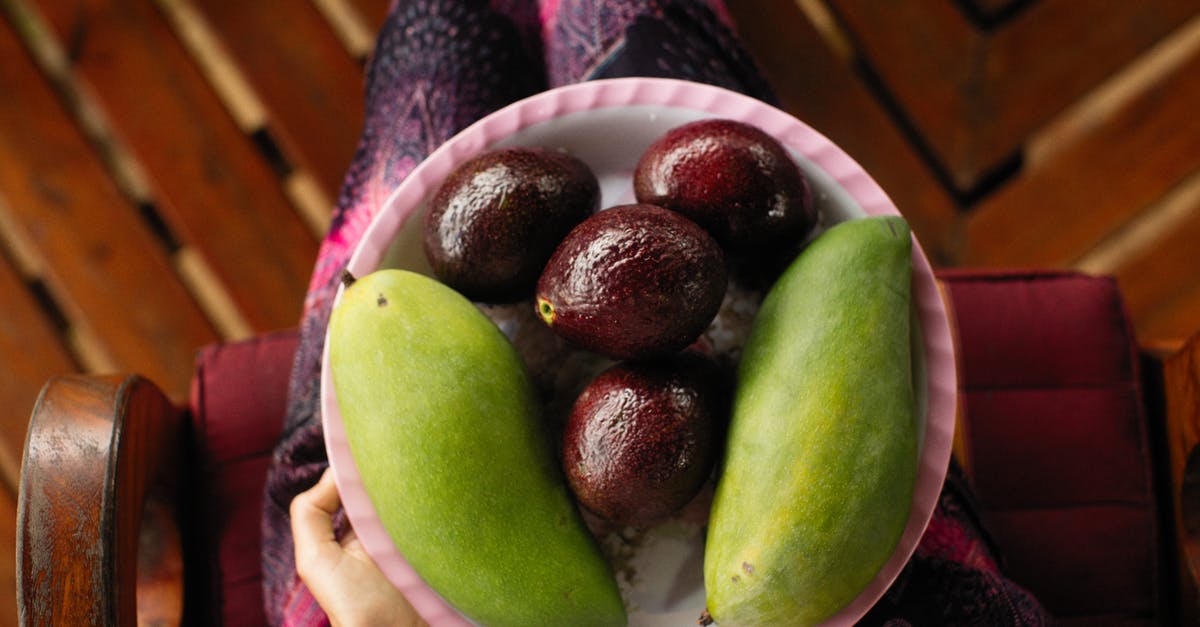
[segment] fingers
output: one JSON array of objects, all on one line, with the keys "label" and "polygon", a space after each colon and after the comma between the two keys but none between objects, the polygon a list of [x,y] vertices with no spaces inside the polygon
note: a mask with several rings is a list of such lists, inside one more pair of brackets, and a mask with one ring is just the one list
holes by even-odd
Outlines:
[{"label": "fingers", "polygon": [[332,519],[339,506],[340,501],[331,470],[326,469],[319,481],[311,488],[295,497],[290,505],[291,523],[295,548],[296,567],[301,574],[316,566],[320,559],[328,554],[328,550],[336,546],[336,542]]},{"label": "fingers", "polygon": [[308,492],[312,497],[312,504],[331,516],[335,514],[340,505],[340,500],[335,481],[335,477],[332,468],[326,468],[319,480]]},{"label": "fingers", "polygon": [[339,508],[340,500],[331,470],[327,469],[313,487],[295,497],[290,506],[297,573],[334,625],[385,624],[391,625],[420,626],[425,624],[405,598],[385,577],[367,554],[351,529],[341,544],[337,541],[333,527],[333,516]]}]

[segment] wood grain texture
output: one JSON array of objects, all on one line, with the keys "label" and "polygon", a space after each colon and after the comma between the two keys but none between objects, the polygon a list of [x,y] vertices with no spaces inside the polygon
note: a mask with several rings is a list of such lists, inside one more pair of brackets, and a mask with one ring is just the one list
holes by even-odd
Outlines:
[{"label": "wood grain texture", "polygon": [[182,398],[188,390],[194,348],[216,340],[215,333],[173,271],[167,252],[142,221],[136,208],[120,192],[85,137],[15,39],[6,22],[0,25],[0,94],[0,164],[0,194],[4,195],[13,225],[39,253],[41,276],[51,296],[58,302],[69,323],[96,339],[107,360],[124,370],[144,373]]},{"label": "wood grain texture", "polygon": [[852,34],[866,60],[874,68],[960,190],[971,190],[988,172],[1019,151],[1027,137],[1077,99],[1200,10],[1193,0],[1150,0],[1143,2],[1040,0],[994,30],[982,30],[951,2],[943,0],[918,0],[890,3],[867,0],[830,0]]},{"label": "wood grain texture", "polygon": [[1171,297],[1152,310],[1143,313],[1140,322],[1143,335],[1147,337],[1185,337],[1194,332],[1200,319],[1200,284],[1193,283],[1190,287],[1186,287],[1175,290]]},{"label": "wood grain texture", "polygon": [[863,166],[892,198],[935,263],[949,257],[951,231],[956,217],[956,209],[949,195],[938,183],[926,165],[855,75],[853,69],[830,49],[814,26],[793,0],[730,1],[727,5],[746,46],[776,89],[783,108],[828,137]]},{"label": "wood grain texture", "polygon": [[181,415],[155,386],[140,378],[70,376],[52,379],[46,386],[34,410],[23,472],[18,514],[18,606],[22,625],[134,625],[137,620],[137,559],[146,495],[172,495],[177,500]]},{"label": "wood grain texture", "polygon": [[[1016,265],[1061,267],[1069,264],[1200,169],[1200,116],[1195,115],[1200,98],[1200,51],[1195,52],[1188,61],[1133,98],[1070,145],[1059,149],[1035,170],[1024,174],[985,200],[968,215],[963,263],[970,265]],[[1195,256],[1180,269],[1200,270]]]},{"label": "wood grain texture", "polygon": [[3,366],[3,374],[0,378],[0,477],[10,494],[15,494],[19,481],[19,470],[29,416],[40,387],[49,377],[74,372],[75,365],[60,337],[17,274],[4,258],[0,258],[0,292],[3,296],[3,305],[0,309],[0,362]]},{"label": "wood grain texture", "polygon": [[1025,5],[1029,3],[1025,0],[956,0],[973,16],[979,16],[989,23],[996,20],[1000,17],[1020,10]]},{"label": "wood grain texture", "polygon": [[242,133],[157,10],[148,2],[111,2],[96,0],[83,5],[45,1],[38,4],[61,41],[74,41],[73,68],[92,89],[115,132],[149,179],[151,199],[179,245],[197,249],[229,292],[233,302],[255,330],[264,331],[294,326],[316,252],[316,241],[285,196],[282,183],[248,137]]},{"label": "wood grain texture", "polygon": [[1163,376],[1166,401],[1166,422],[1174,528],[1178,544],[1181,548],[1179,570],[1183,585],[1180,592],[1185,622],[1180,624],[1193,624],[1200,616],[1196,603],[1199,598],[1196,582],[1200,582],[1200,334],[1195,334],[1178,353],[1166,359],[1163,365]]},{"label": "wood grain texture", "polygon": [[[0,14],[21,3],[40,8],[81,85],[96,97],[116,140],[144,181],[133,189],[102,160],[77,117],[23,52],[7,21],[0,23],[0,229],[13,237],[0,238],[0,358],[0,408],[13,408],[0,422],[0,471],[10,482],[36,394],[48,376],[78,369],[141,371],[177,400],[186,397],[196,347],[232,334],[295,325],[324,214],[361,116],[362,63],[327,32],[328,6],[362,17],[359,29],[379,30],[390,0],[328,0],[282,3],[209,0],[0,0]],[[835,141],[868,170],[904,212],[935,264],[987,267],[1069,265],[1103,256],[1099,271],[1116,274],[1142,345],[1175,348],[1200,326],[1200,271],[1194,245],[1200,235],[1200,205],[1180,201],[1167,221],[1155,216],[1199,176],[1197,60],[1190,56],[1132,82],[1121,80],[1163,43],[1200,25],[1200,5],[1193,0],[1106,2],[1099,0],[727,0],[741,36],[776,88],[784,108]],[[143,515],[163,551],[136,590],[176,590],[170,505],[152,498]],[[1168,394],[1174,416],[1191,416],[1196,407],[1196,356],[1170,363],[1185,384]],[[112,422],[64,426],[49,450],[74,451],[90,437],[98,450]],[[181,29],[171,6],[186,6],[210,32],[201,46]],[[206,66],[214,41],[240,81],[216,82]],[[282,163],[247,135],[258,129],[277,144]],[[89,379],[106,395],[117,396],[121,380]],[[164,230],[142,218],[138,198],[162,218]],[[1190,420],[1190,454],[1196,457],[1200,418]],[[232,322],[218,320],[206,302],[222,302]],[[34,302],[29,288],[43,284],[49,308]],[[179,610],[170,593],[157,615],[168,618]],[[90,391],[90,413],[103,414],[108,406]],[[64,466],[81,478],[103,466]],[[0,595],[0,626],[15,602]],[[1151,236],[1130,237],[1131,226],[1149,224]],[[11,536],[0,536],[0,553],[14,554]],[[150,470],[122,466],[124,481]],[[88,590],[91,583],[79,579],[65,590]],[[988,178],[999,163],[1011,177]],[[1197,460],[1188,485],[1200,486]]]},{"label": "wood grain texture", "polygon": [[[17,507],[15,498],[16,490],[6,491],[0,492],[0,563],[16,565],[17,561],[15,549],[16,545],[16,533]],[[15,568],[5,568],[0,574],[0,627],[18,626],[17,603],[17,581]]]},{"label": "wood grain texture", "polygon": [[1195,249],[1196,242],[1200,242],[1200,199],[1187,204],[1187,217],[1176,223],[1136,254],[1122,261],[1120,266],[1112,270],[1122,291],[1136,331],[1140,337],[1185,338],[1197,330],[1200,319],[1200,303],[1187,306],[1189,294],[1200,293],[1200,257]]},{"label": "wood grain texture", "polygon": [[371,28],[373,32],[377,32],[382,25],[387,16],[388,8],[390,3],[389,0],[347,0],[349,4],[361,14],[367,25]]},{"label": "wood grain texture", "polygon": [[293,155],[297,166],[312,172],[329,198],[336,197],[354,152],[363,123],[363,76],[361,67],[337,38],[329,24],[310,2],[246,2],[242,0],[204,0],[195,6],[207,19],[268,109],[269,126],[289,155]]}]

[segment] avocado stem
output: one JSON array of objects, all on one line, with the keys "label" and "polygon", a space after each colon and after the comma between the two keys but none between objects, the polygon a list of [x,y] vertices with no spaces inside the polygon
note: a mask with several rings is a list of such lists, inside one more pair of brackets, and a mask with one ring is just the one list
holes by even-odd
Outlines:
[{"label": "avocado stem", "polygon": [[539,314],[546,324],[551,325],[553,324],[555,317],[555,310],[553,304],[544,298],[539,297],[537,300]]}]

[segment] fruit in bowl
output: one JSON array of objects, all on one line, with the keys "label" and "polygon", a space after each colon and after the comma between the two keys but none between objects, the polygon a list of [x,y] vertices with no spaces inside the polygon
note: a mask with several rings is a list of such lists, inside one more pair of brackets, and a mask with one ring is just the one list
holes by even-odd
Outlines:
[{"label": "fruit in bowl", "polygon": [[[710,476],[727,413],[721,376],[711,358],[684,351],[708,327],[727,295],[725,252],[700,225],[678,212],[650,204],[625,204],[592,213],[562,237],[537,280],[536,312],[551,329],[578,347],[623,361],[591,380],[573,404],[560,451],[564,477],[547,470],[546,423],[514,346],[457,290],[410,273],[383,270],[350,285],[331,322],[331,364],[345,420],[395,542],[422,575],[467,615],[490,624],[516,618],[531,625],[551,616],[571,623],[616,620],[612,589],[579,517],[564,510],[566,488],[583,507],[610,523],[640,527],[663,521],[693,499]],[[844,606],[869,582],[893,549],[907,520],[917,454],[909,353],[910,234],[901,217],[876,217],[837,224],[804,249],[771,289],[756,317],[739,364],[730,429],[710,514],[704,564],[709,615],[726,624],[815,624]],[[425,239],[450,239],[446,206],[477,224],[506,225],[535,204],[517,209],[496,194],[461,192],[476,173],[548,151],[485,151],[450,173],[434,198]],[[471,236],[455,244],[461,258],[486,258],[495,238]],[[692,140],[721,146],[729,127],[713,124],[685,129]],[[454,277],[458,285],[488,284],[493,268],[463,266]],[[541,165],[522,175],[504,173],[509,190],[537,185]],[[489,604],[487,590],[503,587],[521,602]],[[770,197],[780,195],[764,181],[750,180],[746,187]],[[580,573],[555,580],[552,593],[537,595],[558,572]],[[504,528],[514,514],[525,522],[517,531]],[[437,248],[426,250],[437,270]]]},{"label": "fruit in bowl", "polygon": [[556,333],[578,346],[617,359],[639,359],[665,355],[679,351],[696,340],[716,315],[726,292],[727,280],[724,256],[716,242],[699,226],[677,213],[653,205],[631,204],[601,210],[571,230],[557,247],[538,280],[536,305],[539,315]]},{"label": "fruit in bowl", "polygon": [[615,581],[568,494],[540,420],[541,411],[524,365],[500,330],[466,298],[433,279],[404,270],[385,269],[348,282],[330,320],[328,357],[341,413],[359,471],[390,537],[421,576],[461,612],[487,625],[621,625],[626,616]]},{"label": "fruit in bowl", "polygon": [[725,376],[713,360],[690,350],[664,358],[639,362],[623,362],[613,366],[592,380],[577,398],[566,426],[562,453],[564,470],[571,490],[583,506],[610,523],[640,527],[659,522],[686,506],[710,478],[728,413]]},{"label": "fruit in bowl", "polygon": [[704,565],[708,613],[721,625],[812,625],[824,620],[851,602],[871,581],[895,549],[908,520],[917,470],[919,420],[915,411],[910,344],[911,234],[900,217],[882,216],[840,223],[822,234],[799,255],[770,290],[754,322],[739,368],[727,447],[710,514]]},{"label": "fruit in bowl", "polygon": [[[428,261],[407,253],[420,241],[421,213],[452,168],[487,150],[516,146],[550,146],[578,157],[594,170],[600,183],[603,208],[635,201],[631,181],[637,159],[655,138],[698,118],[720,117],[727,111],[740,121],[755,122],[785,145],[811,184],[811,201],[822,217],[816,236],[794,235],[780,247],[824,240],[830,226],[872,215],[896,215],[891,202],[846,156],[796,120],[751,99],[716,88],[655,79],[622,79],[574,86],[540,95],[491,116],[446,144],[410,176],[380,213],[349,266],[362,277],[380,267],[406,267],[431,272]],[[953,352],[928,263],[915,248],[912,255],[915,324],[911,367],[920,442],[918,487],[899,544],[860,593],[825,619],[828,624],[849,624],[858,619],[885,590],[910,554],[936,502],[937,490],[949,454],[949,430],[953,418]],[[691,507],[661,524],[630,536],[629,531],[593,528],[617,579],[631,625],[674,625],[694,621],[711,596],[727,623],[737,623],[716,586],[705,586],[700,566],[705,532]],[[341,417],[327,369],[322,378],[327,441],[344,503],[366,549],[431,624],[464,624],[464,609],[450,606],[409,571],[394,542],[381,530],[380,517],[358,483],[356,459],[340,442]],[[543,407],[548,401],[568,399],[602,368],[591,369],[605,360],[587,349],[563,350],[563,342],[542,321],[533,302],[486,306],[477,303],[535,368],[535,381],[555,381],[540,390]],[[749,326],[769,318],[786,322],[791,315],[757,316],[764,289],[728,273],[724,299],[715,317],[690,348],[708,352],[727,366],[746,362],[741,358]],[[791,371],[770,388],[779,399],[796,392],[795,379],[803,374]],[[553,421],[538,420],[551,438],[564,426]],[[573,356],[588,353],[600,358],[579,369]],[[758,536],[788,544],[781,529]],[[726,253],[726,261],[775,246]],[[762,520],[744,520],[745,528],[766,529]],[[405,386],[411,394],[431,393],[426,386]],[[798,326],[776,338],[802,334]],[[716,479],[722,479],[725,463],[717,466]],[[843,370],[854,364],[813,370]],[[524,523],[518,514],[512,520],[514,527]],[[494,564],[487,567],[511,568],[512,564]],[[527,341],[537,334],[537,349]]]},{"label": "fruit in bowl", "polygon": [[432,199],[425,220],[424,249],[437,278],[475,301],[510,302],[528,298],[546,261],[564,235],[598,208],[600,190],[595,176],[583,161],[563,152],[531,146],[488,151],[462,164],[450,174]]},{"label": "fruit in bowl", "polygon": [[637,200],[676,211],[702,225],[728,250],[740,253],[763,252],[804,238],[817,221],[808,181],[780,142],[754,125],[720,118],[700,120],[673,128],[652,144],[639,159],[633,174],[633,183]]}]

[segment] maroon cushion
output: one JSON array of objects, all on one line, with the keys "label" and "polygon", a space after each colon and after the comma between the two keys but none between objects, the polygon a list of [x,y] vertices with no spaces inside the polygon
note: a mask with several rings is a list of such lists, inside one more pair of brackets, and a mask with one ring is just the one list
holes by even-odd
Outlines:
[{"label": "maroon cushion", "polygon": [[[1009,573],[1067,623],[1146,624],[1153,622],[1159,558],[1144,419],[1141,413],[1133,337],[1114,281],[1067,273],[991,273],[944,271],[940,273],[957,319],[966,439],[984,522],[998,543],[1000,555]],[[281,333],[205,349],[198,358],[192,401],[205,504],[201,509],[224,624],[262,624],[259,558],[261,498],[266,469],[281,426],[296,334]]]},{"label": "maroon cushion", "polygon": [[997,540],[1008,575],[1034,593],[1049,610],[1066,623],[1152,624],[1159,613],[1157,590],[1161,560],[1149,448],[1140,395],[1136,348],[1118,288],[1112,279],[1062,272],[1022,273],[987,273],[949,271],[940,273],[956,317],[960,343],[960,386],[963,394],[965,442],[985,526]]},{"label": "maroon cushion", "polygon": [[203,504],[198,507],[201,553],[209,559],[205,571],[212,579],[206,587],[217,598],[218,608],[199,608],[224,625],[265,625],[261,586],[260,545],[261,506],[267,469],[282,427],[289,377],[297,340],[295,332],[279,332],[245,341],[209,346],[198,353],[190,403],[194,423],[197,484],[203,492]]}]

